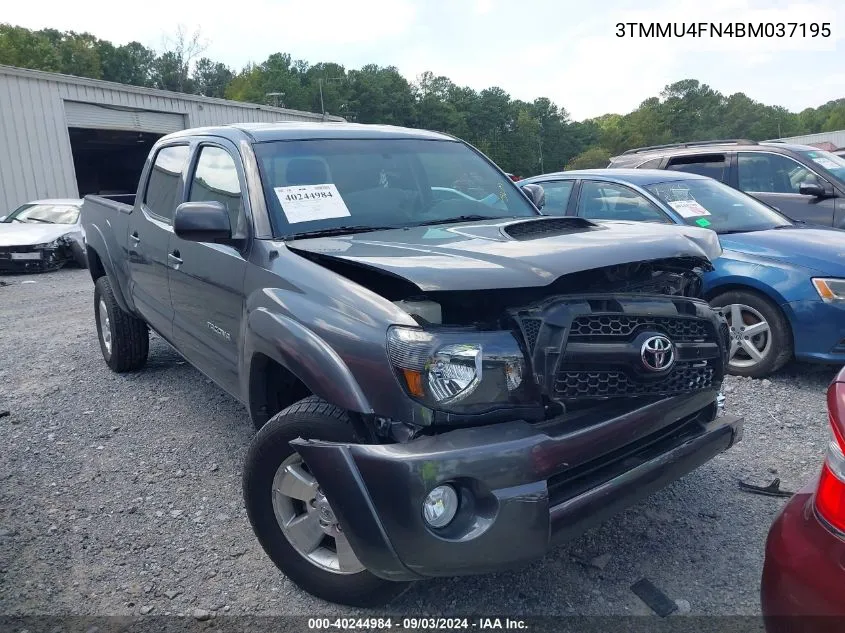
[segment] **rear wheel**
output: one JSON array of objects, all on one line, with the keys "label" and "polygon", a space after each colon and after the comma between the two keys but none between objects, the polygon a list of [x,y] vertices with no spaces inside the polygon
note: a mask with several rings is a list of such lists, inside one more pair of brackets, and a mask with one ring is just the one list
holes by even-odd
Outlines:
[{"label": "rear wheel", "polygon": [[149,347],[149,331],[145,322],[122,310],[116,301],[108,278],[104,276],[96,280],[94,298],[96,327],[102,353],[105,361],[114,372],[121,373],[136,370],[144,366],[147,360]]},{"label": "rear wheel", "polygon": [[256,536],[267,554],[280,570],[302,589],[319,598],[336,603],[359,607],[381,606],[405,590],[409,584],[384,580],[367,571],[358,559],[344,534],[320,485],[306,464],[288,443],[298,437],[338,442],[356,442],[356,438],[346,412],[311,395],[277,414],[262,427],[251,444],[244,469],[243,490],[247,512]]},{"label": "rear wheel", "polygon": [[778,370],[793,357],[793,348],[791,331],[787,320],[779,308],[769,300],[753,291],[735,290],[718,295],[711,300],[711,305],[724,315],[730,328],[729,373],[747,377],[762,378]]}]

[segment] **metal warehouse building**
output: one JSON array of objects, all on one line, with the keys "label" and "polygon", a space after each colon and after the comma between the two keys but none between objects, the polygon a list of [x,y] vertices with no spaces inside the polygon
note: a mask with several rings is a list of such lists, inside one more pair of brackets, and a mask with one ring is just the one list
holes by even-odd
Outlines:
[{"label": "metal warehouse building", "polygon": [[[324,120],[320,114],[132,86],[0,65],[0,217],[27,201],[45,198],[73,198],[92,193],[134,193],[143,163],[153,143],[164,134],[192,127],[247,122],[259,122]],[[330,120],[343,120],[338,117],[326,117]]]},{"label": "metal warehouse building", "polygon": [[778,139],[773,140],[789,143],[818,146],[827,149],[833,149],[845,147],[845,130],[839,130],[837,131],[825,132]]}]

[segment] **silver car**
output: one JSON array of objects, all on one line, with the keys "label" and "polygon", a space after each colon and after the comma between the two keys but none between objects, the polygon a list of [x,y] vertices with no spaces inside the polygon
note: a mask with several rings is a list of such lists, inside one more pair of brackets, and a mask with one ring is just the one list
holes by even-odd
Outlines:
[{"label": "silver car", "polygon": [[0,272],[45,272],[59,269],[69,263],[86,268],[84,231],[80,221],[81,199],[46,199],[26,203],[0,219]]}]

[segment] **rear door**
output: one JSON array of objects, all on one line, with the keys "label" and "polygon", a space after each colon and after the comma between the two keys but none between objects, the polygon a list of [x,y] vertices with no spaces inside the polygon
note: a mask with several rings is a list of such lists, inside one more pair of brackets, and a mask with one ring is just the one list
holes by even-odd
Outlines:
[{"label": "rear door", "polygon": [[244,278],[246,270],[245,250],[251,233],[244,175],[240,158],[235,146],[221,139],[200,139],[195,149],[188,172],[185,201],[220,201],[228,208],[234,238],[228,244],[185,241],[174,234],[170,237],[169,250],[171,260],[170,290],[174,313],[173,334],[178,349],[200,370],[233,395],[239,393],[238,374],[238,354],[244,308]]},{"label": "rear door", "polygon": [[182,196],[185,168],[189,154],[189,146],[185,144],[162,146],[154,157],[145,185],[140,193],[141,201],[129,218],[127,243],[131,293],[137,309],[150,326],[167,340],[172,340],[173,309],[169,290],[168,273],[169,268],[168,247],[172,231],[172,216]]},{"label": "rear door", "polygon": [[767,152],[739,152],[737,163],[737,188],[776,208],[791,219],[824,226],[833,225],[836,202],[835,198],[820,199],[813,196],[801,195],[799,189],[801,183],[815,181],[823,183],[829,182],[807,166],[788,156]]}]

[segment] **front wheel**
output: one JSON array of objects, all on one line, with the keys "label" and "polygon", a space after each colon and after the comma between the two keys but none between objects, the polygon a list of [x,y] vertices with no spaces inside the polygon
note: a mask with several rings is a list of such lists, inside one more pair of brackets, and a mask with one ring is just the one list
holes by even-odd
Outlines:
[{"label": "front wheel", "polygon": [[729,373],[754,378],[762,378],[778,370],[793,357],[793,347],[790,326],[781,310],[773,303],[764,297],[752,291],[734,290],[718,295],[711,300],[711,306],[718,310],[726,318],[730,330]]},{"label": "front wheel", "polygon": [[332,510],[330,501],[306,464],[288,443],[299,437],[336,442],[355,442],[356,438],[346,412],[311,395],[275,415],[259,430],[248,451],[243,476],[243,492],[248,516],[254,531],[264,550],[280,570],[301,588],[314,596],[330,602],[358,607],[383,606],[405,590],[409,583],[388,581],[373,575],[358,560]]}]

